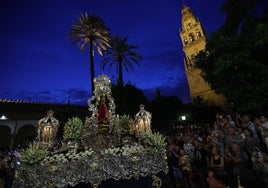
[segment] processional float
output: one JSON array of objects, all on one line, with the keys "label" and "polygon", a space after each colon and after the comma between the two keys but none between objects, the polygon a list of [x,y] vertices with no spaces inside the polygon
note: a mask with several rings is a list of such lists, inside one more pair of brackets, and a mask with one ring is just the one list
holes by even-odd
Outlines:
[{"label": "processional float", "polygon": [[91,113],[91,117],[86,117],[84,122],[81,127],[81,121],[77,118],[70,118],[64,127],[63,137],[65,142],[62,147],[53,150],[52,145],[58,130],[59,124],[58,120],[53,117],[53,112],[49,111],[46,117],[41,119],[38,123],[38,140],[27,148],[21,152],[21,164],[16,170],[16,176],[13,187],[59,187],[74,186],[80,183],[87,183],[97,187],[103,182],[110,179],[115,180],[128,180],[133,179],[137,180],[142,177],[151,177],[153,187],[161,187],[162,180],[156,175],[161,172],[167,173],[168,168],[166,158],[166,145],[164,137],[159,132],[153,133],[151,130],[151,113],[144,109],[144,105],[140,105],[140,110],[133,118],[128,115],[124,115],[120,116],[115,113],[116,106],[113,99],[111,89],[111,82],[108,76],[101,75],[94,79],[94,95],[88,101],[89,110]]}]

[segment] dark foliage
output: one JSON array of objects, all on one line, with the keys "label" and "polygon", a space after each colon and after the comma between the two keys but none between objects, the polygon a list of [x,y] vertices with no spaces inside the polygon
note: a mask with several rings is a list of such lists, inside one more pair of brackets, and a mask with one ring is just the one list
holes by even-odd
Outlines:
[{"label": "dark foliage", "polygon": [[267,51],[268,43],[268,15],[267,12],[261,18],[254,17],[255,22],[251,22],[249,27],[238,32],[231,33],[226,30],[226,25],[216,32],[212,34],[207,43],[206,50],[198,54],[196,58],[197,65],[202,71],[204,79],[210,84],[212,89],[219,93],[224,95],[230,104],[233,104],[234,110],[241,112],[248,111],[264,111],[268,102],[268,63],[267,65],[268,57]]},{"label": "dark foliage", "polygon": [[112,88],[112,94],[114,98],[114,101],[116,105],[116,114],[122,115],[126,114],[127,115],[134,116],[139,110],[139,105],[144,103],[145,107],[149,104],[148,100],[140,89],[136,88],[135,86],[131,84],[127,84],[123,86],[119,84],[117,85],[113,85]]}]

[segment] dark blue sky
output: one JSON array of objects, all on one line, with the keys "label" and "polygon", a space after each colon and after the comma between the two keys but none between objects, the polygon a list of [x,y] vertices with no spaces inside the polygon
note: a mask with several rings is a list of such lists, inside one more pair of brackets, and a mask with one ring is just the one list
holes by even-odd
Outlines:
[{"label": "dark blue sky", "polygon": [[[140,62],[141,66],[134,66],[134,72],[124,72],[124,81],[134,84],[137,88],[142,89],[148,98],[152,100],[155,89],[159,88],[163,96],[177,96],[184,102],[190,101],[188,86],[184,71],[182,46],[179,34],[181,26],[181,17],[182,1],[176,0],[44,0],[1,0],[0,9],[0,61],[1,65],[0,74],[0,98],[27,100],[31,101],[65,103],[69,100],[72,103],[81,103],[85,104],[90,95],[89,57],[87,53],[81,54],[77,46],[71,44],[67,32],[71,29],[71,25],[83,11],[91,14],[95,14],[104,20],[111,33],[130,37],[128,43],[139,47],[137,51],[144,57]],[[225,0],[184,0],[184,2],[200,20],[208,34],[216,30],[223,24],[225,15],[218,11]],[[103,74],[110,76],[112,80],[116,79],[114,71],[109,69],[101,70],[100,66],[101,58],[96,53],[95,60],[95,72],[96,76]]]}]

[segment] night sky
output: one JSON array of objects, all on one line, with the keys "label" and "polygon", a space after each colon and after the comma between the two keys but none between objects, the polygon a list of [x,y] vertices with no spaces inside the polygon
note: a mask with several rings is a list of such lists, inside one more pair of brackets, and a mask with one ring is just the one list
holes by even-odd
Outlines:
[{"label": "night sky", "polygon": [[[134,72],[124,72],[124,82],[134,84],[137,88],[142,89],[149,100],[153,99],[155,89],[159,88],[162,96],[178,96],[181,101],[189,103],[190,99],[186,76],[184,71],[182,45],[179,34],[181,26],[181,17],[182,1],[176,0],[1,0],[0,9],[0,20],[1,24],[0,35],[0,61],[1,65],[0,74],[0,99],[17,99],[38,102],[67,103],[68,100],[71,104],[85,104],[91,93],[89,63],[88,53],[81,54],[76,45],[72,45],[67,34],[81,12],[87,12],[91,14],[95,14],[103,19],[111,34],[129,37],[128,44],[139,46],[137,51],[143,58],[140,62],[141,66],[134,66]],[[217,30],[224,23],[225,14],[218,12],[225,0],[185,0],[184,2],[200,20],[207,34]],[[102,71],[100,67],[101,57],[96,54],[94,58],[95,66],[95,76],[105,74],[111,77],[112,81],[116,80],[115,67]]]}]

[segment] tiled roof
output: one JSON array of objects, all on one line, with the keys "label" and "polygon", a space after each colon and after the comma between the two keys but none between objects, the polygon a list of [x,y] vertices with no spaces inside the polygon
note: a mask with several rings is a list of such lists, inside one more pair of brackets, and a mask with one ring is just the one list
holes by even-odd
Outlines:
[{"label": "tiled roof", "polygon": [[84,105],[80,105],[65,103],[66,104],[55,103],[39,102],[33,101],[5,99],[0,99],[0,115],[4,115],[8,117],[8,119],[26,120],[29,119],[39,119],[45,116],[48,110],[53,110],[57,116],[56,118],[60,116],[75,116],[78,114],[84,114],[85,118],[89,113],[88,108],[88,106]]},{"label": "tiled roof", "polygon": [[1,99],[0,97],[0,104],[3,103],[18,104],[33,104],[48,105],[65,105],[80,106],[86,106],[84,105],[75,104],[65,103],[52,103],[48,102],[34,101],[25,100],[13,99]]}]

